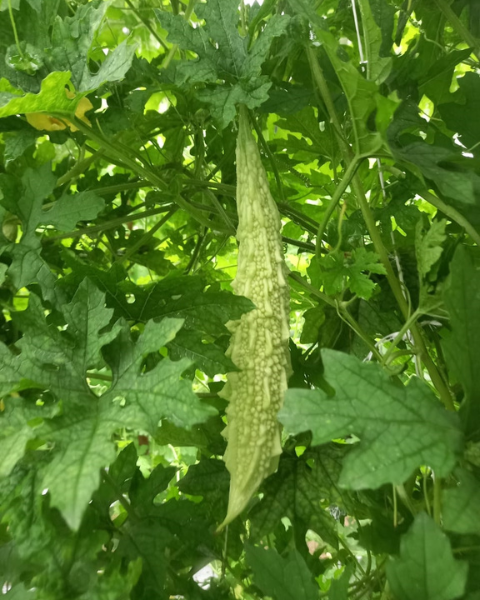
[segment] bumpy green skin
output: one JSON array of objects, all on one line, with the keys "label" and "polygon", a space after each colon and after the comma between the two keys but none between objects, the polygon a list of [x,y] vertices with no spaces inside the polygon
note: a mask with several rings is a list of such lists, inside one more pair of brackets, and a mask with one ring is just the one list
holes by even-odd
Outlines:
[{"label": "bumpy green skin", "polygon": [[241,316],[241,320],[228,323],[232,335],[228,354],[240,372],[230,373],[222,395],[230,401],[227,409],[228,425],[224,433],[228,441],[224,459],[231,476],[229,503],[227,515],[219,530],[233,520],[244,508],[263,480],[276,470],[281,449],[280,426],[276,417],[282,405],[291,369],[288,346],[289,334],[289,294],[287,282],[287,268],[284,261],[280,231],[281,223],[277,207],[270,193],[267,178],[245,111],[241,112],[237,144],[237,202],[239,221],[237,236],[239,243],[237,275],[233,283],[234,293],[250,298],[257,308]]}]

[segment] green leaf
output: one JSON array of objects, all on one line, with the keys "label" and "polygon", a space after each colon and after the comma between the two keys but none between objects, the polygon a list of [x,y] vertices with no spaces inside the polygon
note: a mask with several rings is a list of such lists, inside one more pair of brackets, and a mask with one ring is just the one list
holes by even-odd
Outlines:
[{"label": "green leaf", "polygon": [[463,156],[457,146],[450,144],[446,147],[442,144],[435,144],[424,142],[419,135],[415,136],[411,135],[411,131],[423,133],[426,126],[424,121],[418,114],[418,107],[410,102],[404,102],[395,113],[395,117],[388,128],[387,133],[388,143],[394,157],[408,166],[422,182],[422,188],[431,186],[422,179],[431,180],[441,193],[453,203],[470,221],[477,222],[480,214],[478,197],[480,193],[480,176],[473,170],[468,158]]},{"label": "green leaf", "polygon": [[96,403],[92,399],[89,405],[71,406],[65,415],[52,420],[45,425],[44,434],[55,443],[55,454],[53,459],[44,471],[43,485],[50,491],[52,504],[60,510],[70,528],[77,529],[80,525],[84,512],[93,493],[100,483],[100,469],[115,460],[115,449],[111,437],[114,431],[129,424],[128,416],[122,408],[107,401]]},{"label": "green leaf", "polygon": [[131,318],[137,318],[144,321],[154,318],[160,318],[165,316],[185,319],[185,328],[190,329],[196,329],[212,335],[220,335],[228,333],[226,323],[231,320],[238,320],[244,313],[253,309],[254,305],[249,299],[226,292],[215,292],[189,291],[184,281],[176,290],[165,280],[155,285],[147,291],[139,295],[135,302],[130,307]]},{"label": "green leaf", "polygon": [[[94,490],[99,486],[99,469],[113,461],[115,452],[111,437],[115,430],[127,427],[155,434],[159,420],[165,417],[181,427],[188,427],[216,413],[215,409],[199,402],[188,381],[180,380],[180,375],[191,363],[184,360],[175,363],[165,358],[149,372],[142,374],[143,358],[170,342],[183,323],[177,319],[165,319],[160,323],[149,322],[136,344],[132,342],[128,328],[116,325],[107,329],[113,311],[104,307],[104,295],[86,279],[78,289],[71,303],[63,307],[67,335],[62,334],[55,325],[46,325],[43,308],[36,296],[31,296],[28,310],[16,317],[25,334],[17,344],[20,353],[16,356],[6,354],[6,380],[23,378],[55,393],[58,399],[64,401],[65,413],[45,421],[40,433],[47,439],[55,442],[54,457],[45,470],[44,485],[50,490],[53,505],[61,510],[68,524],[75,529],[79,526],[86,506]],[[8,422],[2,442],[3,449],[13,451],[6,466],[10,469],[19,457],[26,440],[33,437],[26,421],[19,410],[5,416]],[[87,386],[87,369],[104,365],[100,350],[102,346],[114,374],[111,388],[98,399]],[[18,440],[12,439],[12,427],[17,429]]]},{"label": "green leaf", "polygon": [[222,514],[226,510],[228,503],[228,494],[230,483],[230,476],[226,468],[224,461],[216,459],[202,459],[198,464],[190,466],[185,476],[177,484],[181,492],[195,496],[202,496],[204,505],[208,515],[213,516],[215,520],[218,519],[218,514]]},{"label": "green leaf", "polygon": [[346,458],[339,482],[341,486],[353,489],[377,488],[385,483],[402,484],[418,466],[428,464],[442,477],[451,471],[462,442],[462,436],[454,415],[447,414],[425,384],[413,378],[407,386],[394,384],[377,364],[364,363],[352,356],[330,350],[322,350],[326,381],[337,391],[334,397],[328,397],[322,390],[287,390],[285,404],[279,414],[279,419],[290,433],[312,430],[314,444],[320,444],[351,434],[357,435],[360,439]]},{"label": "green leaf", "polygon": [[233,372],[237,369],[234,364],[229,358],[225,356],[225,350],[212,343],[204,343],[202,340],[202,335],[198,332],[182,330],[178,333],[173,341],[168,344],[171,360],[178,360],[179,358],[186,357],[199,369],[211,377],[221,373]]},{"label": "green leaf", "polygon": [[367,78],[372,80],[379,84],[383,83],[389,75],[392,67],[392,59],[389,55],[393,42],[392,38],[393,28],[394,9],[380,0],[359,0],[359,5],[362,17],[363,33],[365,45],[367,68]]},{"label": "green leaf", "polygon": [[444,489],[442,496],[442,512],[444,529],[462,534],[480,534],[480,484],[474,476],[464,469],[458,469],[455,474],[459,482],[456,487]]},{"label": "green leaf", "polygon": [[271,85],[267,79],[262,77],[258,77],[243,85],[239,84],[235,84],[231,86],[207,88],[198,92],[197,95],[201,100],[209,104],[212,115],[218,123],[221,129],[225,128],[235,117],[237,104],[244,104],[249,108],[253,109],[259,106],[268,99],[268,91]]},{"label": "green leaf", "polygon": [[71,303],[63,307],[65,320],[68,325],[68,335],[63,335],[54,324],[46,324],[43,306],[35,295],[30,296],[28,309],[13,316],[24,331],[24,336],[17,344],[21,354],[9,357],[10,368],[16,372],[18,382],[22,378],[54,393],[58,399],[67,402],[91,401],[92,396],[86,381],[86,369],[104,364],[99,353],[101,347],[108,343],[118,335],[119,327],[115,326],[104,333],[99,333],[108,325],[113,311],[104,307],[103,295],[86,279],[79,288]]},{"label": "green leaf", "polygon": [[257,542],[273,531],[283,517],[288,517],[294,528],[312,529],[334,548],[338,546],[335,520],[322,503],[327,505],[346,504],[336,487],[341,469],[342,460],[345,455],[344,449],[332,445],[307,451],[300,458],[288,456],[280,460],[278,471],[265,481],[261,489],[264,495],[261,501],[253,507],[249,514],[251,522],[251,537]]},{"label": "green leaf", "polygon": [[29,426],[28,422],[31,417],[23,404],[14,398],[9,398],[6,402],[5,409],[0,412],[0,446],[1,450],[0,459],[0,477],[5,477],[9,475],[16,463],[24,455],[26,443],[35,436],[33,428]]},{"label": "green leaf", "polygon": [[303,313],[304,323],[300,340],[302,344],[316,343],[318,340],[319,330],[325,321],[325,312],[323,306],[318,306],[309,309]]},{"label": "green leaf", "polygon": [[[260,35],[247,55],[241,67],[241,77],[247,79],[252,79],[260,75],[262,65],[266,59],[272,42],[274,38],[279,37],[285,33],[289,22],[289,16],[281,15],[277,13],[268,20]],[[221,3],[224,0],[217,0]]]},{"label": "green leaf", "polygon": [[175,475],[176,471],[175,467],[170,467],[166,468],[161,465],[157,465],[146,479],[143,475],[140,470],[136,470],[129,490],[129,495],[132,505],[137,513],[141,515],[143,513],[149,514],[151,507],[153,504],[156,496],[167,489],[169,483]]},{"label": "green leaf", "polygon": [[350,581],[352,574],[352,567],[348,566],[342,574],[340,578],[332,581],[328,594],[328,600],[348,600],[348,590]]},{"label": "green leaf", "polygon": [[102,62],[97,72],[93,75],[89,73],[88,76],[84,76],[78,88],[78,92],[86,94],[100,88],[103,84],[117,82],[123,80],[125,76],[131,67],[133,59],[135,55],[136,45],[128,45],[127,39],[110,52],[104,62]]},{"label": "green leaf", "polygon": [[319,589],[301,555],[296,550],[292,550],[286,558],[282,558],[275,550],[260,548],[247,544],[246,549],[247,562],[253,570],[255,583],[267,596],[271,596],[275,600],[318,600]]},{"label": "green leaf", "polygon": [[14,93],[10,92],[0,92],[0,118],[18,114],[42,112],[63,114],[66,116],[74,114],[78,103],[85,94],[79,94],[73,99],[68,99],[65,93],[65,88],[70,82],[70,72],[52,72],[42,81],[40,93],[36,94],[31,93],[23,94],[20,90]]},{"label": "green leaf", "polygon": [[392,560],[387,565],[387,575],[390,586],[395,596],[399,600],[453,600],[463,595],[466,585],[468,566],[466,562],[455,560],[453,556],[449,540],[429,516],[424,513],[420,513],[409,530],[403,537],[401,543],[400,557]]},{"label": "green leaf", "polygon": [[480,431],[480,372],[478,368],[478,357],[480,353],[480,256],[477,248],[469,248],[465,246],[458,246],[450,266],[450,280],[444,292],[444,301],[450,315],[451,334],[446,334],[442,344],[447,362],[452,372],[464,388],[465,396],[461,406],[460,413],[468,434],[477,436]]},{"label": "green leaf", "polygon": [[105,206],[105,201],[94,193],[90,191],[76,193],[73,195],[64,195],[56,201],[50,209],[39,213],[39,222],[46,225],[49,224],[61,231],[69,231],[75,228],[76,224],[81,221],[87,221],[95,219]]},{"label": "green leaf", "polygon": [[106,82],[114,82],[122,80],[131,66],[135,51],[135,45],[129,45],[127,40],[118,45],[112,52],[112,49],[93,76],[89,69],[89,53],[100,25],[108,8],[109,2],[91,2],[78,8],[73,17],[56,18],[52,32],[51,47],[48,57],[48,61],[51,71],[71,71],[71,80],[80,97],[98,88]]},{"label": "green leaf", "polygon": [[145,594],[144,598],[159,598],[161,592],[165,586],[165,573],[167,565],[167,548],[171,541],[172,536],[165,527],[161,526],[153,517],[129,525],[126,531],[127,535],[122,538],[117,551],[120,556],[127,558],[131,561],[141,557],[142,564],[141,585]]},{"label": "green leaf", "polygon": [[418,271],[422,278],[428,275],[433,266],[439,259],[443,251],[442,245],[446,239],[445,229],[447,224],[447,220],[433,221],[425,235],[423,232],[423,220],[418,221],[416,231],[416,241],[415,245]]},{"label": "green leaf", "polygon": [[365,248],[357,248],[352,254],[352,261],[348,267],[349,287],[351,291],[360,297],[368,300],[372,295],[375,285],[364,273],[367,272],[378,274],[386,274],[384,266],[380,262],[380,258],[376,253],[367,251]]},{"label": "green leaf", "polygon": [[75,340],[75,345],[72,352],[72,357],[75,368],[84,377],[86,370],[103,365],[103,360],[100,354],[100,349],[115,339],[120,331],[120,327],[117,323],[111,329],[106,329],[112,318],[113,310],[104,307],[104,295],[86,278],[79,287],[70,304],[63,306],[62,310],[68,329],[69,336],[73,336]]},{"label": "green leaf", "polygon": [[337,294],[342,292],[348,287],[353,293],[366,300],[370,299],[375,288],[375,283],[365,273],[365,271],[379,274],[385,274],[385,269],[379,260],[379,256],[376,253],[367,251],[365,248],[357,248],[352,253],[350,258],[345,261],[343,253],[337,252],[332,252],[322,259],[320,263],[321,267],[320,279],[327,294]]},{"label": "green leaf", "polygon": [[372,133],[368,126],[368,119],[377,108],[379,99],[378,87],[374,82],[366,79],[360,74],[352,62],[345,62],[338,55],[339,44],[331,33],[318,28],[317,34],[325,49],[339,79],[347,99],[352,121],[355,143],[355,152],[357,156],[374,154],[381,147],[383,142],[379,133]]},{"label": "green leaf", "polygon": [[166,418],[179,427],[189,428],[196,423],[201,422],[216,414],[216,410],[210,405],[201,403],[193,392],[189,381],[179,379],[181,374],[192,364],[189,360],[185,359],[174,362],[164,358],[152,371],[142,373],[143,360],[147,354],[154,352],[171,341],[183,324],[182,320],[169,318],[157,323],[149,321],[137,342],[133,345],[128,328],[124,327],[116,341],[104,350],[104,355],[113,372],[112,386],[106,395],[112,400],[125,398],[130,408],[130,426],[155,434],[160,418]]},{"label": "green leaf", "polygon": [[479,114],[480,108],[480,81],[477,75],[467,71],[463,76],[458,78],[459,90],[453,96],[449,93],[449,100],[455,100],[440,105],[439,110],[442,117],[449,129],[460,134],[462,143],[468,148],[475,145],[480,138],[480,124],[475,116]]},{"label": "green leaf", "polygon": [[8,266],[4,264],[0,264],[0,285],[2,285],[5,280],[6,275],[8,268]]},{"label": "green leaf", "polygon": [[34,131],[28,130],[23,130],[15,133],[5,134],[4,138],[5,142],[5,149],[4,153],[5,165],[6,166],[11,162],[22,156],[26,150],[34,144],[36,139]]},{"label": "green leaf", "polygon": [[208,2],[197,5],[195,10],[199,18],[204,19],[205,26],[193,28],[179,15],[173,15],[165,11],[155,10],[156,16],[169,33],[168,40],[186,49],[194,51],[198,56],[197,60],[182,61],[176,66],[174,80],[177,85],[188,83],[211,83],[221,80],[224,84],[197,91],[197,97],[209,104],[212,115],[222,130],[235,118],[237,104],[244,104],[250,108],[256,108],[268,99],[268,91],[271,86],[269,79],[261,76],[261,67],[267,56],[272,40],[285,33],[289,20],[288,15],[276,15],[270,19],[251,49],[247,52],[247,39],[241,36],[238,30],[239,13],[237,0],[208,0]]},{"label": "green leaf", "polygon": [[[55,286],[56,279],[41,255],[41,242],[35,231],[39,224],[52,225],[57,228],[72,229],[78,221],[93,219],[103,210],[105,202],[93,192],[81,192],[72,196],[64,194],[49,210],[43,210],[43,201],[51,195],[56,185],[56,179],[48,163],[35,170],[26,169],[20,182],[4,179],[0,181],[0,187],[4,196],[2,204],[19,217],[22,223],[23,235],[19,243],[8,247],[14,257],[8,273],[17,289],[33,283],[39,283],[45,298],[56,304],[62,303],[65,297]],[[12,194],[12,186],[21,187],[14,197]]]}]

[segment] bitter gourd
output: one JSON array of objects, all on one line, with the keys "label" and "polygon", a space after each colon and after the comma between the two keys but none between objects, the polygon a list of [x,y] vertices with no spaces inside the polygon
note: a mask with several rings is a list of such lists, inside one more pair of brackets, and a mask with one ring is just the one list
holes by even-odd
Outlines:
[{"label": "bitter gourd", "polygon": [[237,516],[245,507],[264,479],[276,470],[281,449],[280,426],[276,417],[283,402],[291,367],[288,345],[289,337],[289,292],[280,231],[281,227],[280,215],[270,192],[267,178],[255,139],[250,128],[246,109],[241,107],[236,152],[238,225],[236,236],[239,242],[237,274],[232,285],[235,293],[251,299],[256,308],[243,315],[240,320],[227,323],[232,334],[227,354],[239,370],[228,374],[222,395],[229,400],[227,411],[228,424],[224,432],[228,442],[224,459],[231,476],[228,511],[225,519],[218,529],[220,530]]}]

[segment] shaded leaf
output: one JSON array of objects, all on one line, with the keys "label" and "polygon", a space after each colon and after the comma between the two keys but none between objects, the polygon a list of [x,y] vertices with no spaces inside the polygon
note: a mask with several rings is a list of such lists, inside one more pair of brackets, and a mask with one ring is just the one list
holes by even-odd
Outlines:
[{"label": "shaded leaf", "polygon": [[480,534],[480,484],[474,476],[464,469],[458,469],[455,474],[459,481],[457,487],[444,489],[442,497],[442,509],[443,523],[446,530],[464,534]]},{"label": "shaded leaf", "polygon": [[389,54],[393,42],[392,38],[393,26],[394,9],[380,0],[359,0],[359,5],[362,17],[363,33],[364,38],[367,64],[367,77],[379,84],[383,83],[387,78],[390,72],[392,65],[392,59]]},{"label": "shaded leaf", "polygon": [[450,316],[451,333],[446,335],[442,343],[447,362],[453,373],[462,385],[465,392],[465,398],[461,406],[460,413],[468,433],[477,437],[480,431],[480,371],[478,367],[478,357],[480,353],[480,256],[477,249],[459,246],[451,263],[450,281],[444,292],[444,300]]},{"label": "shaded leaf", "polygon": [[246,548],[247,561],[253,570],[255,583],[267,596],[271,596],[275,600],[317,600],[319,591],[314,579],[302,557],[296,550],[292,550],[287,558],[282,558],[275,550],[259,548],[248,544]]},{"label": "shaded leaf", "polygon": [[184,357],[188,358],[197,368],[201,370],[209,376],[213,377],[217,374],[236,371],[236,367],[229,358],[225,356],[225,350],[213,343],[203,343],[201,335],[197,332],[183,330],[178,333],[173,341],[169,343],[170,357],[174,360]]},{"label": "shaded leaf", "polygon": [[433,266],[439,259],[443,251],[442,245],[446,239],[445,229],[447,224],[446,220],[433,221],[427,232],[423,235],[423,224],[421,220],[417,223],[416,236],[416,249],[417,265],[420,276],[425,277],[430,271]]},{"label": "shaded leaf", "polygon": [[288,517],[294,526],[314,530],[333,547],[337,547],[336,522],[328,510],[329,505],[343,504],[341,493],[337,488],[342,462],[345,455],[343,448],[338,448],[333,445],[307,451],[300,458],[289,456],[280,459],[278,471],[266,480],[261,489],[264,493],[264,498],[249,511],[252,539],[256,541],[271,533],[283,517]]},{"label": "shaded leaf", "polygon": [[387,565],[387,577],[392,590],[399,600],[417,600],[421,598],[425,600],[453,600],[463,595],[466,583],[468,566],[466,562],[454,560],[449,540],[431,518],[424,513],[420,513],[409,530],[403,537],[401,543],[400,557],[392,560]]}]

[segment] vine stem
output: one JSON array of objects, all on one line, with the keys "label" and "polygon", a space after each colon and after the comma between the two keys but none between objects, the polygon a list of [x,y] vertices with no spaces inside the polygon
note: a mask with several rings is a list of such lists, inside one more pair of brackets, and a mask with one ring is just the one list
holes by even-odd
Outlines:
[{"label": "vine stem", "polygon": [[20,45],[20,41],[19,39],[12,8],[11,0],[8,0],[8,7],[9,15],[13,31],[17,49],[21,57],[24,58],[24,55]]},{"label": "vine stem", "polygon": [[336,309],[340,317],[367,345],[376,359],[380,362],[382,358],[379,353],[373,342],[363,330],[359,324],[348,311],[345,304],[339,303],[332,299],[327,295],[317,289],[309,283],[303,280],[298,273],[290,271],[289,276],[306,290],[327,304]]},{"label": "vine stem", "polygon": [[418,193],[422,198],[434,206],[440,211],[444,213],[445,215],[465,229],[475,243],[480,247],[480,235],[470,222],[454,208],[448,205],[435,195],[425,190]]},{"label": "vine stem", "polygon": [[320,260],[322,255],[322,239],[328,223],[344,192],[350,183],[362,159],[356,156],[349,164],[341,181],[337,187],[329,205],[327,208],[324,216],[318,227],[316,238],[316,256],[317,260]]},{"label": "vine stem", "polygon": [[378,362],[382,362],[382,357],[373,342],[370,338],[363,330],[357,322],[349,312],[345,305],[339,304],[337,311],[339,315],[355,332],[365,343],[368,347]]},{"label": "vine stem", "polygon": [[[173,44],[170,49],[165,59],[162,64],[162,68],[165,69],[167,68],[177,52],[178,46],[177,44]],[[195,6],[198,0],[189,0],[187,8],[184,14],[185,21],[188,21],[193,12]]]},{"label": "vine stem", "polygon": [[410,317],[411,318],[407,319],[402,327],[395,337],[390,346],[382,358],[382,365],[387,365],[398,343],[402,340],[404,336],[411,327],[414,322],[418,319],[421,313],[419,311],[415,311]]},{"label": "vine stem", "polygon": [[[115,158],[142,178],[151,183],[160,190],[164,191],[168,189],[168,185],[155,171],[131,158],[127,153],[128,147],[124,148],[118,141],[114,146],[107,138],[100,134],[76,117],[72,117],[71,119],[75,126],[90,139],[98,144],[106,150]],[[228,233],[231,232],[218,223],[215,223],[206,218],[178,193],[173,198],[175,203],[199,223],[211,229]],[[64,115],[51,113],[58,118],[64,118]]]},{"label": "vine stem", "polygon": [[[405,320],[409,319],[409,308],[400,283],[394,271],[366,197],[359,177],[356,173],[352,179],[352,186],[370,237],[377,253],[386,271],[387,280],[394,295],[401,312]],[[321,67],[313,48],[309,46],[306,51],[311,68],[314,81],[322,97],[334,129],[337,133],[339,142],[347,170],[354,158],[353,151],[342,135],[340,123]],[[452,397],[450,391],[429,354],[421,333],[416,325],[412,324],[410,329],[419,354],[442,401],[448,410],[455,410]]]},{"label": "vine stem", "polygon": [[144,244],[153,237],[156,232],[173,216],[179,207],[175,206],[163,217],[133,245],[129,247],[127,251],[123,256],[119,256],[116,261],[120,264],[130,259],[141,247]]},{"label": "vine stem", "polygon": [[103,156],[105,150],[101,149],[94,153],[90,156],[84,159],[77,162],[73,167],[57,180],[56,187],[60,187],[66,183],[70,182],[78,176],[86,171],[90,166],[92,164]]},{"label": "vine stem", "polygon": [[460,19],[452,9],[446,0],[433,0],[442,13],[445,18],[456,32],[473,50],[475,56],[480,62],[480,41],[472,35],[470,31],[466,28]]},{"label": "vine stem", "polygon": [[167,46],[148,21],[148,20],[144,18],[138,10],[132,3],[130,0],[125,0],[126,3],[135,14],[137,17],[166,51],[169,50]]},{"label": "vine stem", "polygon": [[79,237],[85,234],[88,235],[92,233],[95,233],[110,229],[122,224],[152,216],[171,210],[173,204],[169,204],[158,208],[145,211],[138,213],[130,214],[126,216],[117,218],[101,224],[76,230],[71,232],[56,235],[45,239],[46,243],[64,239]]},{"label": "vine stem", "polygon": [[257,120],[252,116],[251,121],[259,139],[261,144],[265,151],[271,163],[277,186],[279,195],[281,202],[285,202],[285,199],[280,175],[273,155],[263,135],[261,128],[258,124]]},{"label": "vine stem", "polygon": [[439,525],[441,524],[441,497],[442,487],[440,478],[434,472],[434,496],[433,503],[434,501],[433,510],[434,521]]}]

